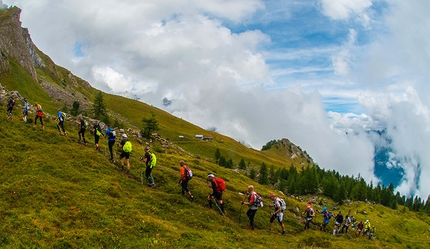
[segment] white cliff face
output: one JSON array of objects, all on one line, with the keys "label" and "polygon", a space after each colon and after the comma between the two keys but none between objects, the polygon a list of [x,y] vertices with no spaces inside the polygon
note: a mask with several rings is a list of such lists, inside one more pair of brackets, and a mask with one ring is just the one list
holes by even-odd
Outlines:
[{"label": "white cliff face", "polygon": [[30,36],[29,32],[27,28],[22,28],[23,37],[24,37],[27,48],[28,46],[29,51],[32,61],[33,65],[40,68],[45,66],[42,59],[41,59],[36,50],[36,47],[33,42]]}]

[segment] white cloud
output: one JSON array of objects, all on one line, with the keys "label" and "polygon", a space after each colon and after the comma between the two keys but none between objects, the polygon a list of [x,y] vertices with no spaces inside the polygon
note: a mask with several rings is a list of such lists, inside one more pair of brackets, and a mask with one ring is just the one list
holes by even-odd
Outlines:
[{"label": "white cloud", "polygon": [[357,17],[363,21],[366,25],[369,21],[369,17],[366,12],[372,5],[372,0],[321,0],[322,11],[324,14],[336,20],[341,20],[348,19],[352,17]]}]

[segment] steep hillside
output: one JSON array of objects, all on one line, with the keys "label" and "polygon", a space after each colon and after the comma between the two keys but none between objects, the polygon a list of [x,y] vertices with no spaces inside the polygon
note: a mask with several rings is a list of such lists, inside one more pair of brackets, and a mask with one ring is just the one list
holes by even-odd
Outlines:
[{"label": "steep hillside", "polygon": [[[278,225],[273,232],[268,230],[270,209],[268,195],[274,191],[253,181],[233,170],[220,167],[206,160],[192,157],[172,149],[165,153],[157,152],[158,163],[154,171],[157,186],[154,190],[140,183],[140,175],[143,165],[137,157],[143,154],[143,148],[134,137],[130,140],[134,143],[131,161],[133,178],[128,177],[118,168],[119,164],[111,164],[108,160],[106,140],[101,140],[101,152],[95,152],[92,142],[87,147],[77,143],[77,128],[70,122],[65,123],[69,136],[58,136],[54,120],[47,119],[45,131],[30,124],[24,125],[17,117],[12,121],[0,118],[0,156],[2,160],[0,180],[0,248],[167,248],[251,248],[330,247],[353,248],[357,246],[395,248],[424,248],[430,246],[428,229],[430,222],[427,215],[406,211],[394,211],[383,206],[357,202],[337,207],[346,212],[350,210],[358,220],[369,219],[377,228],[376,239],[370,240],[350,234],[334,237],[328,232],[322,232],[314,227],[307,231],[302,231],[303,222],[300,211],[304,210],[307,200],[313,200],[316,209],[321,209],[323,204],[333,209],[336,205],[328,199],[314,196],[303,196],[296,199],[278,194],[286,199],[288,208],[285,216],[287,235],[281,237]],[[208,209],[206,197],[210,190],[207,186],[206,176],[209,171],[226,179],[228,188],[224,194],[227,216],[221,216],[216,209]],[[247,217],[245,213],[247,208],[240,205],[248,184],[254,184],[261,195],[266,205],[256,213],[256,231],[246,230]],[[186,160],[196,176],[189,183],[195,199],[192,203],[180,194],[180,187],[177,183],[179,172],[179,160]],[[161,146],[157,140],[149,145],[154,148]],[[318,224],[323,221],[320,216],[315,219]],[[329,230],[334,226],[330,223]]]},{"label": "steep hillside", "polygon": [[[0,116],[0,169],[0,248],[250,248],[354,248],[358,246],[369,248],[430,248],[430,218],[423,213],[411,212],[401,206],[393,210],[377,204],[345,201],[345,205],[339,205],[326,197],[316,196],[286,196],[266,185],[261,185],[248,177],[250,169],[259,169],[263,163],[276,169],[311,167],[315,164],[306,152],[286,139],[276,141],[266,150],[260,151],[249,148],[229,137],[203,129],[157,108],[138,101],[104,93],[103,97],[111,120],[119,120],[133,144],[131,178],[119,170],[118,150],[116,154],[116,165],[108,162],[107,141],[102,137],[100,153],[94,150],[91,136],[87,131],[88,147],[76,143],[78,130],[74,123],[75,117],[70,117],[65,126],[69,136],[57,135],[56,122],[48,115],[45,119],[45,129],[33,125],[34,113],[30,113],[28,125],[20,120],[22,98],[26,97],[33,106],[37,102],[42,103],[46,113],[53,115],[58,108],[70,108],[75,100],[81,104],[81,112],[92,118],[92,102],[99,91],[66,69],[58,66],[32,43],[27,31],[21,28],[19,20],[20,9],[14,7],[0,13],[0,84],[6,89],[0,89],[0,108],[5,108],[5,102],[12,94],[17,102],[13,120],[7,120],[6,115]],[[303,232],[303,219],[301,213],[311,200],[317,210],[325,206],[332,210],[350,211],[359,221],[368,219],[377,227],[375,238],[371,240],[349,234],[334,237],[329,232],[333,227],[333,223],[328,224],[329,230],[324,233],[314,226],[309,230]],[[206,198],[210,190],[207,185],[206,176],[210,171],[226,180],[227,186],[224,196],[227,215],[222,217],[216,209],[209,209]],[[247,219],[246,215],[247,207],[240,205],[249,184],[253,184],[262,196],[265,204],[256,214],[256,231],[246,230]],[[281,237],[279,226],[275,225],[275,231],[268,231],[271,208],[268,197],[270,193],[276,193],[287,201],[285,216],[287,234]],[[139,158],[143,153],[144,146],[149,146],[157,154],[158,162],[154,172],[157,188],[151,189],[139,181],[143,166]],[[193,203],[181,195],[179,183],[179,160],[184,160],[193,170],[195,176],[190,183],[191,190],[195,197]],[[134,131],[142,128],[142,118],[149,118],[153,112],[160,125],[158,135],[149,140],[138,137]],[[217,148],[221,155],[234,162],[234,169],[229,169],[218,165],[215,158]],[[197,134],[212,138],[207,141],[195,138]],[[237,169],[242,158],[246,164],[246,169]],[[318,225],[323,221],[319,215],[315,220]]]}]

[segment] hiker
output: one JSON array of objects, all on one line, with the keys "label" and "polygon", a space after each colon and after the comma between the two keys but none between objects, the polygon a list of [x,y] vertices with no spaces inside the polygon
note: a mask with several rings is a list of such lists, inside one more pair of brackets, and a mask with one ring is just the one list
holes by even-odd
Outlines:
[{"label": "hiker", "polygon": [[345,217],[345,221],[342,227],[341,232],[342,233],[344,233],[344,229],[346,228],[345,233],[348,233],[348,229],[351,223],[351,217],[347,215]]},{"label": "hiker", "polygon": [[362,231],[364,226],[363,221],[361,221],[357,224],[357,228],[356,235],[358,237]]},{"label": "hiker", "polygon": [[[207,176],[209,181],[210,181],[209,187],[212,188],[213,192],[208,197],[208,199],[209,207],[212,208],[212,201],[215,197],[218,203],[214,203],[217,205],[219,204],[219,207],[222,214],[223,215],[225,214],[223,201],[222,198],[222,193],[225,188],[225,182],[220,178],[218,178],[222,181],[218,181],[214,174],[210,173]],[[223,183],[223,187],[222,185]]]},{"label": "hiker", "polygon": [[[124,134],[122,134],[122,139],[118,147],[123,150],[122,151],[119,158],[120,159],[121,169],[123,172],[124,170],[126,174],[130,174],[130,164],[129,160],[131,149],[132,151],[131,142],[127,140],[127,136],[124,132]],[[124,169],[123,157],[124,159],[125,157],[126,165],[126,169]]]},{"label": "hiker", "polygon": [[325,232],[326,228],[326,227],[330,221],[332,214],[328,211],[327,207],[324,207],[321,213],[322,215],[323,213],[323,222],[320,226],[320,230],[322,231],[323,229]]},{"label": "hiker", "polygon": [[186,192],[190,197],[191,199],[191,202],[194,198],[189,189],[188,188],[188,183],[192,176],[192,172],[190,175],[190,169],[185,163],[182,159],[179,163],[180,165],[180,180],[178,181],[181,185],[182,188],[181,193],[182,191],[182,196],[184,196]]},{"label": "hiker", "polygon": [[366,220],[364,223],[363,237],[364,236],[369,232],[369,231],[371,227],[369,220]]},{"label": "hiker", "polygon": [[99,144],[98,145],[101,134],[102,136],[101,128],[99,124],[99,122],[95,121],[94,120],[93,127],[92,132],[93,132],[95,140],[94,139],[95,143],[95,149],[96,151],[100,151]]},{"label": "hiker", "polygon": [[115,143],[116,137],[116,133],[114,129],[108,124],[108,129],[106,129],[105,133],[105,137],[109,138],[108,139],[108,146],[110,154],[110,162],[113,163],[115,162],[113,155],[113,147]]},{"label": "hiker", "polygon": [[304,227],[304,231],[305,230],[310,228],[309,223],[311,223],[313,219],[314,216],[315,218],[315,213],[312,207],[311,208],[312,202],[308,202],[308,205],[306,209],[306,210],[302,213],[306,215],[306,219]]},{"label": "hiker", "polygon": [[86,124],[84,120],[82,115],[79,116],[79,121],[74,122],[77,123],[79,126],[80,124],[80,129],[78,133],[79,137],[78,143],[82,142],[81,141],[81,133],[82,135],[83,145],[85,145],[86,147],[87,143],[85,138]]},{"label": "hiker", "polygon": [[340,230],[340,227],[343,222],[344,219],[342,214],[340,210],[339,212],[335,217],[335,223],[333,231],[333,235],[335,235],[339,234]]},{"label": "hiker", "polygon": [[149,147],[145,147],[145,153],[144,157],[141,157],[141,161],[142,160],[145,162],[146,166],[145,175],[148,181],[148,186],[152,188],[156,186],[152,173],[153,168],[156,164],[156,158],[155,154],[151,153]]},{"label": "hiker", "polygon": [[10,96],[10,98],[7,104],[7,108],[6,112],[8,117],[7,118],[12,120],[12,111],[15,104],[15,102],[12,96]]},{"label": "hiker", "polygon": [[40,122],[42,126],[42,131],[44,128],[44,126],[42,118],[43,116],[43,110],[40,104],[38,102],[36,105],[37,113],[35,119],[34,125],[36,128],[37,119],[40,119]]},{"label": "hiker", "polygon": [[254,230],[255,228],[254,218],[256,213],[258,209],[261,205],[261,198],[254,190],[254,186],[249,184],[247,193],[248,201],[246,202],[242,201],[241,204],[244,205],[242,204],[248,205],[249,208],[246,214],[247,214],[248,217],[250,222],[248,228],[250,230]]},{"label": "hiker", "polygon": [[23,113],[22,119],[24,122],[25,125],[27,122],[27,118],[29,105],[26,99],[27,98],[24,98],[24,102]]},{"label": "hiker", "polygon": [[371,240],[374,235],[375,231],[375,226],[372,226],[369,230],[369,240]]},{"label": "hiker", "polygon": [[60,110],[59,108],[58,110],[56,119],[58,120],[57,128],[58,130],[58,134],[62,134],[61,133],[60,127],[62,130],[64,135],[67,136],[67,134],[64,127],[65,115]]},{"label": "hiker", "polygon": [[285,230],[285,226],[283,222],[283,215],[284,217],[283,211],[282,202],[280,198],[276,197],[276,195],[272,193],[269,197],[272,200],[274,208],[274,211],[275,212],[271,213],[270,224],[270,230],[273,230],[274,222],[275,218],[280,226],[281,226],[282,230],[282,235],[285,235],[286,231]]}]

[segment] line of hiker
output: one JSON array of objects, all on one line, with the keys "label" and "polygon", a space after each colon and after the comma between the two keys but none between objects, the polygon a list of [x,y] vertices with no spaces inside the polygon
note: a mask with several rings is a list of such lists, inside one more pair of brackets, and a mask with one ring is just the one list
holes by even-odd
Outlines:
[{"label": "line of hiker", "polygon": [[[327,227],[332,217],[334,218],[333,232],[333,236],[348,233],[350,227],[356,230],[355,234],[357,237],[361,235],[366,236],[370,239],[374,236],[375,230],[375,226],[371,226],[369,220],[357,222],[355,218],[349,215],[350,212],[344,217],[340,210],[335,216],[325,206],[320,213],[323,217],[323,221],[319,226],[314,222],[315,212],[312,206],[312,202],[308,202],[306,208],[302,214],[305,216],[304,226],[304,230],[310,229],[311,223],[322,231],[326,231]],[[225,182],[221,177],[216,177],[212,172],[207,175],[208,186],[213,190],[207,197],[210,209],[215,205],[221,215],[225,215],[225,208],[223,200],[223,192],[226,188]],[[94,136],[95,151],[100,151],[99,143],[101,136],[107,138],[107,146],[109,150],[109,162],[115,163],[113,147],[116,142],[117,136],[115,129],[108,124],[107,129],[103,132],[98,121],[93,121],[91,131]],[[258,210],[264,206],[262,198],[255,190],[253,185],[248,185],[247,192],[245,198],[240,204],[249,206],[246,214],[249,220],[248,230],[255,230],[255,216]],[[284,212],[286,209],[286,203],[284,199],[278,197],[273,193],[268,196],[273,203],[268,206],[273,207],[273,212],[270,213],[270,232],[274,229],[275,219],[282,230],[280,235],[285,235],[286,231],[284,221]],[[132,150],[132,144],[126,133],[121,133],[121,139],[117,145],[120,151],[119,160],[122,172],[130,176],[131,165],[130,164],[130,157]],[[157,162],[157,157],[150,151],[149,147],[144,147],[144,156],[140,156],[140,160],[144,162],[145,174],[141,170],[141,180],[143,184],[145,178],[149,187],[153,189],[156,185],[152,173],[153,169]],[[179,172],[180,178],[178,182],[181,186],[181,192],[182,196],[188,195],[190,201],[194,201],[194,197],[191,192],[188,185],[193,176],[192,170],[187,165],[183,159],[178,162],[180,167]],[[85,134],[88,124],[84,119],[82,115],[78,115],[78,120],[73,122],[79,125],[78,138],[78,142],[87,145]],[[64,124],[66,117],[65,113],[58,109],[55,119],[57,123],[58,134],[67,136]],[[44,113],[41,105],[37,103],[34,124],[35,128],[39,119],[42,129],[44,129],[43,119]],[[6,114],[8,119],[12,120],[12,113],[15,102],[11,96],[7,104]],[[25,125],[28,117],[29,104],[24,97],[23,114],[22,119]]]}]

